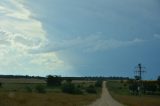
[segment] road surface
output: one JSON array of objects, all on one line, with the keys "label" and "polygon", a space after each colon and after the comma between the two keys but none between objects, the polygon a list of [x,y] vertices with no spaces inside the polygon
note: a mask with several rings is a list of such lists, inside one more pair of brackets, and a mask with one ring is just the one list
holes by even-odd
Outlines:
[{"label": "road surface", "polygon": [[89,105],[90,106],[125,106],[121,104],[120,103],[113,99],[108,91],[108,89],[106,87],[106,81],[104,81],[102,87],[102,91],[101,98],[97,99],[96,101]]}]

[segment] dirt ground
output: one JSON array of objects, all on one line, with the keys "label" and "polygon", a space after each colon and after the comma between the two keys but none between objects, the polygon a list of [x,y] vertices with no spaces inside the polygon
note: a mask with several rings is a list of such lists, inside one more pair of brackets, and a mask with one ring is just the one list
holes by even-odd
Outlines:
[{"label": "dirt ground", "polygon": [[106,87],[106,81],[103,82],[102,93],[101,98],[96,100],[96,101],[89,105],[90,106],[123,106],[125,105],[121,104],[112,98],[108,91],[108,89]]}]

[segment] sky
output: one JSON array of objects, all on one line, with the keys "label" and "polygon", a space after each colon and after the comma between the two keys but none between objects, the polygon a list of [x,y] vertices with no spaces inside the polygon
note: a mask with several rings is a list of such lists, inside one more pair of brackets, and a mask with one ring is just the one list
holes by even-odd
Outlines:
[{"label": "sky", "polygon": [[160,0],[1,0],[0,3],[0,74],[27,75],[34,75],[45,76],[50,74],[54,75],[69,76],[124,76],[133,77],[134,75],[135,67],[140,63],[144,66],[146,71],[143,75],[143,79],[156,79],[160,74],[160,13],[159,15],[160,7]]}]

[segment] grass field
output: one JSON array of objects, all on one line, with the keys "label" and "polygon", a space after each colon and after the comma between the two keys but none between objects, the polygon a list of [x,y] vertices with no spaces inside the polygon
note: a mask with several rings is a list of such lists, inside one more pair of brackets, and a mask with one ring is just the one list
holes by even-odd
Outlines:
[{"label": "grass field", "polygon": [[46,81],[42,79],[38,79],[32,78],[28,79],[24,78],[0,78],[0,82],[3,83],[33,83],[31,84],[36,83],[46,83]]},{"label": "grass field", "polygon": [[90,103],[95,100],[98,96],[94,94],[80,95],[73,95],[61,93],[47,93],[43,94],[37,93],[33,93],[17,92],[0,92],[0,106],[83,106]]},{"label": "grass field", "polygon": [[160,106],[160,96],[152,95],[145,95],[137,96],[131,95],[128,89],[128,86],[126,85],[124,86],[125,83],[121,83],[120,81],[108,81],[107,84],[107,86],[110,92],[113,97],[114,98],[118,101],[128,106]]},{"label": "grass field", "polygon": [[[91,103],[92,102],[99,98],[101,93],[101,90],[97,90],[100,91],[96,94],[91,94],[87,93],[81,94],[70,94],[64,93],[61,91],[61,87],[47,87],[46,83],[42,82],[44,81],[39,81],[34,79],[35,82],[34,83],[28,83],[24,78],[23,81],[18,81],[17,79],[12,81],[12,80],[3,79],[2,87],[0,87],[0,106],[84,106]],[[79,82],[74,81],[73,83],[76,85],[81,85],[86,86],[94,84],[96,82],[78,81]],[[36,88],[37,85],[41,85],[45,87],[45,89],[46,93],[38,93],[35,88]],[[22,82],[24,81],[25,83]],[[29,81],[30,82],[30,79]],[[36,83],[37,82],[39,83]],[[41,82],[43,83],[40,83]]]}]

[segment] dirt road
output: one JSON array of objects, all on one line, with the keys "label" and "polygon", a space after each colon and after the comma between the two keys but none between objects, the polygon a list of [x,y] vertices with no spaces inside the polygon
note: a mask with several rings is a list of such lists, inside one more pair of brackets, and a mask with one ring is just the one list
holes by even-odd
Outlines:
[{"label": "dirt road", "polygon": [[98,99],[90,105],[88,106],[125,106],[121,104],[113,99],[109,93],[107,88],[106,87],[106,81],[104,81],[103,84],[102,90],[102,94],[100,99]]}]

